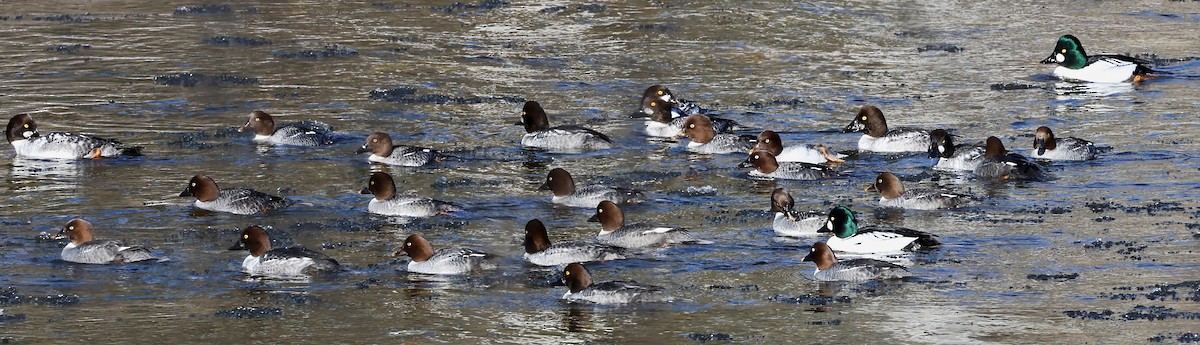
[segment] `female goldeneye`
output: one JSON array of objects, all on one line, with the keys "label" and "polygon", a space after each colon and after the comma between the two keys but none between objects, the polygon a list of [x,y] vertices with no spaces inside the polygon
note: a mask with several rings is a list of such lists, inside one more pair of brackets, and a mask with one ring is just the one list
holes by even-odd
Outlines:
[{"label": "female goldeneye", "polygon": [[704,115],[699,114],[688,116],[683,124],[683,129],[674,136],[674,138],[681,138],[685,136],[690,139],[687,149],[692,152],[704,154],[716,154],[745,152],[752,148],[755,140],[753,136],[722,133],[717,133],[710,118]]},{"label": "female goldeneye", "polygon": [[911,251],[941,245],[934,235],[921,231],[899,227],[869,226],[859,227],[855,215],[847,208],[843,206],[835,206],[829,213],[827,222],[818,232],[830,232],[834,234],[826,242],[832,249],[841,252],[864,254],[872,254],[895,253],[903,251]]},{"label": "female goldeneye", "polygon": [[576,262],[602,261],[624,259],[624,249],[617,247],[602,244],[591,241],[567,241],[551,243],[546,229],[543,223],[536,218],[526,223],[523,245],[525,252],[524,257],[528,262],[540,266],[558,266]]},{"label": "female goldeneye", "polygon": [[632,281],[609,281],[593,283],[590,274],[581,263],[570,263],[563,270],[563,283],[568,287],[568,291],[561,298],[571,302],[580,301],[601,304],[619,304],[649,302],[670,302],[673,298],[668,295],[663,287],[642,284]]},{"label": "female goldeneye", "polygon": [[550,127],[547,114],[537,101],[528,101],[524,104],[521,116],[521,121],[516,125],[523,125],[526,133],[522,138],[521,144],[526,147],[540,148],[550,150],[565,150],[569,151],[589,149],[608,149],[613,147],[613,142],[608,136],[591,129],[574,125],[565,125]]},{"label": "female goldeneye", "polygon": [[778,133],[770,130],[764,130],[758,135],[756,144],[751,151],[764,151],[772,153],[778,162],[799,162],[815,164],[822,164],[830,162],[840,163],[845,161],[836,155],[828,153],[827,148],[823,145],[803,145],[783,146],[781,139]]},{"label": "female goldeneye", "polygon": [[880,279],[895,279],[907,277],[911,275],[905,267],[884,261],[866,258],[861,258],[839,261],[834,254],[832,249],[825,243],[818,242],[813,245],[809,254],[801,261],[814,262],[817,267],[813,276],[817,281],[830,281],[861,282]]},{"label": "female goldeneye", "polygon": [[943,129],[934,129],[930,134],[930,144],[928,152],[929,158],[937,160],[933,168],[937,170],[954,171],[973,171],[983,160],[983,156],[986,150],[983,146],[968,144],[954,144],[953,136]]},{"label": "female goldeneye", "polygon": [[1066,80],[1105,83],[1117,83],[1131,81],[1135,83],[1151,78],[1150,74],[1156,72],[1149,67],[1150,61],[1119,55],[1087,55],[1079,40],[1072,35],[1064,35],[1059,38],[1052,54],[1040,62],[1044,64],[1059,64],[1053,71],[1053,76]]},{"label": "female goldeneye", "polygon": [[1016,153],[1009,153],[999,139],[994,136],[987,138],[984,159],[974,171],[976,175],[982,178],[1009,180],[1028,180],[1039,181],[1048,179],[1041,166]]},{"label": "female goldeneye", "polygon": [[588,222],[601,222],[601,230],[596,238],[599,243],[624,248],[641,248],[672,243],[709,243],[705,241],[699,240],[690,235],[686,229],[674,227],[657,227],[638,223],[626,225],[622,210],[613,202],[606,200],[600,202],[596,209],[596,213],[590,218]]},{"label": "female goldeneye", "polygon": [[915,189],[905,189],[898,177],[888,172],[879,173],[874,183],[868,186],[864,191],[871,192],[877,192],[881,195],[879,201],[880,206],[924,210],[945,209],[961,207],[969,202],[970,197],[960,194],[941,192],[923,188]]},{"label": "female goldeneye", "polygon": [[1040,159],[1064,161],[1071,161],[1090,160],[1096,158],[1097,150],[1092,142],[1086,140],[1073,137],[1061,138],[1056,138],[1052,130],[1044,125],[1036,129],[1034,144],[1034,148],[1029,155],[1035,159]]},{"label": "female goldeneye", "polygon": [[122,241],[107,239],[94,239],[93,227],[90,222],[78,218],[70,221],[63,227],[54,239],[58,240],[66,239],[70,241],[63,249],[60,255],[63,261],[90,264],[129,263],[156,259],[147,249],[140,246],[126,246]]},{"label": "female goldeneye", "polygon": [[928,131],[923,129],[902,127],[889,129],[883,114],[876,106],[867,105],[862,107],[851,123],[843,129],[843,133],[856,132],[864,133],[858,143],[858,149],[862,151],[885,152],[923,152],[927,150],[930,140]]},{"label": "female goldeneye", "polygon": [[798,162],[777,162],[774,156],[770,152],[762,151],[756,151],[748,155],[747,159],[738,165],[738,168],[755,168],[748,173],[751,177],[762,178],[780,179],[803,180],[815,180],[832,177],[836,175],[832,168],[823,165]]},{"label": "female goldeneye", "polygon": [[488,268],[493,266],[485,262],[492,255],[467,248],[442,248],[435,251],[429,242],[417,233],[406,238],[403,247],[395,255],[407,255],[412,259],[407,265],[407,271],[415,273],[442,275],[457,275]]},{"label": "female goldeneye", "polygon": [[340,263],[324,254],[301,247],[272,248],[270,239],[266,231],[260,226],[254,225],[246,228],[242,231],[238,240],[229,250],[247,250],[251,253],[243,260],[242,265],[244,271],[252,275],[273,276],[297,276],[309,274],[328,273],[341,270]]},{"label": "female goldeneye", "polygon": [[778,188],[773,191],[771,195],[771,202],[770,211],[775,214],[772,228],[776,235],[792,237],[805,237],[818,235],[818,230],[822,227],[824,220],[823,214],[808,212],[801,214],[793,210],[794,206],[794,200],[790,194],[783,188]]},{"label": "female goldeneye", "polygon": [[277,145],[308,146],[316,146],[329,145],[333,143],[332,134],[332,127],[324,123],[313,121],[307,121],[289,124],[277,127],[272,116],[262,110],[256,110],[249,115],[249,120],[243,127],[239,128],[238,132],[253,130],[255,135],[252,141],[256,142]]},{"label": "female goldeneye", "polygon": [[64,132],[52,132],[42,136],[38,131],[37,125],[29,114],[20,114],[11,118],[7,126],[6,133],[7,139],[14,148],[16,155],[20,157],[38,159],[71,159],[128,156],[142,156],[142,146],[129,146],[114,140],[110,140],[84,134]]},{"label": "female goldeneye", "polygon": [[199,208],[211,211],[232,213],[245,215],[269,211],[290,206],[294,203],[287,199],[262,193],[251,189],[243,188],[220,189],[212,178],[204,175],[196,175],[191,178],[187,187],[180,193],[179,197],[192,196],[196,198],[194,205]]},{"label": "female goldeneye", "polygon": [[621,204],[639,203],[646,196],[639,190],[624,188],[610,187],[603,185],[590,185],[576,186],[571,174],[562,168],[554,168],[548,174],[544,183],[540,186],[538,190],[549,190],[553,191],[552,203],[575,207],[584,207],[589,208],[593,207],[603,200],[609,200]]},{"label": "female goldeneye", "polygon": [[361,190],[360,194],[372,194],[373,196],[368,205],[368,211],[375,214],[411,217],[427,217],[461,211],[461,207],[452,203],[429,198],[403,195],[397,195],[394,180],[390,174],[383,172],[374,172],[370,177],[368,186]]},{"label": "female goldeneye", "polygon": [[369,152],[372,154],[368,157],[368,161],[400,166],[415,167],[423,166],[432,162],[440,162],[448,157],[433,149],[432,148],[394,144],[392,140],[388,134],[383,132],[375,132],[368,136],[363,146],[356,150],[356,154]]}]

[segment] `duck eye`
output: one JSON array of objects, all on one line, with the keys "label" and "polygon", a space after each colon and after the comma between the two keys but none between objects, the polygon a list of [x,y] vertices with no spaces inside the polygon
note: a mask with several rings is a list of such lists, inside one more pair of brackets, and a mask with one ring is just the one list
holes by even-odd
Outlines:
[{"label": "duck eye", "polygon": [[260,121],[261,119],[256,117],[255,116],[254,121]]},{"label": "duck eye", "polygon": [[68,230],[69,230],[73,231],[75,228],[75,226],[70,226]]},{"label": "duck eye", "polygon": [[862,118],[861,116],[861,121],[865,121],[868,119],[866,118],[868,117],[864,116]]},{"label": "duck eye", "polygon": [[650,105],[652,107],[656,107],[657,105],[657,103],[655,102],[651,102]]},{"label": "duck eye", "polygon": [[946,143],[947,142],[943,139],[941,142],[942,145],[945,145]]},{"label": "duck eye", "polygon": [[695,128],[695,124],[689,124],[689,128]]},{"label": "duck eye", "polygon": [[522,117],[523,116],[527,114],[527,112],[523,111],[521,113]]},{"label": "duck eye", "polygon": [[770,143],[770,139],[766,139],[765,138],[764,143]]},{"label": "duck eye", "polygon": [[29,129],[29,124],[23,124],[23,127],[27,129],[28,127]]},{"label": "duck eye", "polygon": [[664,94],[664,91],[660,90],[659,91],[658,89],[657,94],[661,96],[662,95]]},{"label": "duck eye", "polygon": [[197,184],[193,182],[192,184],[191,182],[191,187],[196,187],[197,185]]},{"label": "duck eye", "polygon": [[564,276],[570,276],[570,271],[564,271]]},{"label": "duck eye", "polygon": [[406,242],[405,247],[409,247],[411,246],[411,242]]},{"label": "duck eye", "polygon": [[603,209],[599,209],[598,208],[597,213],[603,213]]},{"label": "duck eye", "polygon": [[372,143],[377,143],[378,141],[378,139],[372,139]]},{"label": "duck eye", "polygon": [[878,184],[882,184],[883,182],[883,180],[882,179],[878,179],[876,183]]},{"label": "duck eye", "polygon": [[553,181],[553,177],[548,177],[547,180],[548,182]]},{"label": "duck eye", "polygon": [[243,235],[243,239],[249,239],[249,235],[247,234],[248,235]]},{"label": "duck eye", "polygon": [[760,158],[760,156],[758,155],[754,155],[753,158],[754,159],[756,160]]},{"label": "duck eye", "polygon": [[1065,49],[1064,47],[1061,51],[1061,53],[1066,53],[1067,51],[1066,47]]}]

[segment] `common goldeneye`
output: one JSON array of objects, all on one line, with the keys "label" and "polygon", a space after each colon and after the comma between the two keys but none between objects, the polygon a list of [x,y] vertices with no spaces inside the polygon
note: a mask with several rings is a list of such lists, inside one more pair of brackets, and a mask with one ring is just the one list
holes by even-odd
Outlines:
[{"label": "common goldeneye", "polygon": [[14,148],[16,155],[20,157],[38,159],[71,159],[128,156],[142,156],[142,146],[129,146],[114,140],[110,140],[84,134],[64,132],[52,132],[42,136],[38,131],[37,125],[29,114],[20,114],[11,118],[7,126],[6,133],[7,139]]},{"label": "common goldeneye", "polygon": [[63,249],[61,253],[61,260],[69,262],[91,264],[107,264],[111,263],[120,264],[159,259],[151,255],[148,249],[138,246],[126,246],[122,241],[107,239],[94,239],[93,227],[90,222],[78,218],[70,221],[63,227],[54,239],[58,240],[66,239],[70,241]]},{"label": "common goldeneye", "polygon": [[576,262],[602,261],[624,259],[624,252],[622,248],[597,243],[593,241],[566,241],[551,243],[546,229],[543,223],[536,218],[526,223],[523,245],[525,252],[524,257],[528,262],[540,266],[558,266]]},{"label": "common goldeneye", "polygon": [[738,168],[755,168],[748,173],[751,177],[762,178],[780,179],[803,180],[815,180],[832,177],[837,175],[832,168],[823,165],[799,162],[777,162],[774,156],[770,152],[762,151],[756,151],[748,155],[747,159],[738,165]]},{"label": "common goldeneye", "polygon": [[538,190],[549,190],[553,191],[552,203],[575,207],[584,207],[588,208],[595,207],[600,201],[607,200],[622,204],[640,203],[645,196],[640,190],[624,188],[609,187],[604,185],[587,185],[577,186],[570,173],[561,168],[554,168],[547,174],[546,181],[540,186]]},{"label": "common goldeneye", "polygon": [[806,237],[818,235],[818,230],[822,227],[825,220],[822,214],[810,212],[798,213],[794,210],[794,200],[790,194],[783,188],[778,188],[773,191],[771,195],[771,202],[770,211],[775,214],[772,228],[776,235],[792,237]]},{"label": "common goldeneye", "polygon": [[256,142],[277,145],[308,146],[316,146],[329,145],[333,143],[332,134],[332,127],[324,123],[313,121],[307,121],[289,124],[277,127],[272,116],[262,110],[256,110],[249,115],[249,121],[237,131],[241,132],[252,130],[255,134],[253,141]]},{"label": "common goldeneye", "polygon": [[251,189],[243,188],[219,189],[214,180],[204,175],[196,175],[191,178],[187,187],[180,193],[180,197],[192,196],[196,198],[194,205],[199,208],[211,211],[232,213],[245,215],[269,211],[290,206],[294,203],[287,199],[262,193]]},{"label": "common goldeneye", "polygon": [[1045,64],[1055,64],[1059,65],[1052,72],[1054,76],[1065,80],[1104,83],[1117,83],[1131,81],[1135,83],[1153,77],[1149,74],[1157,72],[1149,68],[1150,61],[1119,55],[1087,55],[1079,40],[1072,35],[1064,35],[1059,38],[1052,54],[1041,62]]},{"label": "common goldeneye", "polygon": [[600,202],[596,209],[596,213],[590,218],[588,222],[601,222],[601,230],[596,238],[599,243],[624,248],[641,248],[672,243],[710,243],[692,237],[686,229],[674,227],[656,227],[638,223],[626,225],[622,210],[613,202],[605,200]]},{"label": "common goldeneye", "polygon": [[770,130],[764,130],[758,135],[756,144],[751,151],[764,151],[772,153],[778,162],[799,162],[815,164],[821,164],[829,162],[839,163],[844,162],[838,155],[828,153],[827,148],[823,145],[803,145],[783,146],[781,139],[778,133]]},{"label": "common goldeneye", "polygon": [[946,209],[961,207],[968,203],[970,198],[965,195],[952,193],[940,192],[925,188],[911,189],[904,188],[898,177],[888,172],[879,173],[874,183],[868,186],[864,191],[880,193],[879,205],[883,207],[892,207],[923,210]]},{"label": "common goldeneye", "polygon": [[975,174],[982,178],[1009,180],[1027,180],[1040,181],[1048,178],[1041,166],[1029,160],[1020,154],[1008,152],[998,137],[987,137],[984,159],[975,170]]},{"label": "common goldeneye", "polygon": [[266,231],[260,226],[254,225],[248,227],[243,230],[238,240],[229,250],[233,251],[242,250],[249,250],[250,254],[243,260],[242,265],[244,271],[252,275],[271,276],[296,276],[341,271],[341,266],[337,261],[324,254],[301,247],[271,248],[270,239]]},{"label": "common goldeneye", "polygon": [[1029,155],[1035,159],[1039,159],[1063,161],[1073,161],[1090,160],[1096,158],[1097,150],[1091,141],[1086,140],[1073,137],[1061,138],[1056,138],[1052,130],[1044,125],[1036,129],[1034,144],[1034,148]]},{"label": "common goldeneye", "polygon": [[[630,117],[637,118],[648,117],[651,119],[645,121],[645,132],[648,136],[670,138],[683,129],[683,125],[686,120],[687,115],[681,115],[672,107],[670,103],[653,98],[643,100],[643,112],[634,114]],[[733,120],[709,116],[710,120],[713,122],[714,130],[718,133],[733,133],[735,130],[743,128]]]},{"label": "common goldeneye", "polygon": [[574,125],[565,125],[550,127],[547,114],[537,101],[528,101],[524,104],[521,116],[521,121],[516,125],[523,125],[526,133],[522,138],[521,144],[526,147],[540,148],[550,150],[562,150],[571,151],[589,149],[608,149],[613,147],[613,142],[608,136],[591,129]]},{"label": "common goldeneye", "polygon": [[437,275],[453,275],[464,274],[474,271],[491,268],[490,264],[485,261],[492,256],[486,253],[466,248],[442,248],[435,251],[429,242],[417,233],[407,237],[401,250],[396,253],[397,256],[406,255],[412,259],[407,265],[408,272]]},{"label": "common goldeneye", "polygon": [[394,144],[392,140],[388,134],[383,132],[375,132],[368,136],[363,146],[356,150],[356,154],[369,152],[372,154],[368,157],[368,161],[400,166],[415,167],[423,166],[432,162],[440,162],[448,157],[433,149],[432,148]]},{"label": "common goldeneye", "polygon": [[652,85],[643,92],[641,103],[643,107],[642,111],[647,114],[651,114],[646,110],[647,100],[657,100],[666,102],[669,106],[669,112],[673,114],[672,118],[686,117],[692,115],[706,113],[706,110],[702,109],[697,103],[677,98],[675,98],[673,94],[669,89],[662,85]]},{"label": "common goldeneye", "polygon": [[664,288],[657,286],[641,284],[633,281],[609,281],[593,283],[590,274],[582,264],[576,263],[570,263],[563,270],[563,283],[568,287],[568,291],[561,297],[565,300],[574,302],[579,301],[601,304],[620,304],[650,302],[670,302],[673,298],[667,294]]},{"label": "common goldeneye", "polygon": [[986,150],[983,146],[968,144],[954,144],[953,136],[943,129],[934,129],[930,134],[930,144],[928,152],[930,159],[937,159],[933,168],[937,170],[952,171],[974,171],[977,166],[983,161],[983,156]]},{"label": "common goldeneye", "polygon": [[755,140],[753,136],[722,133],[717,133],[710,118],[704,115],[699,114],[688,116],[683,124],[683,129],[673,137],[680,138],[686,136],[690,141],[687,146],[688,150],[695,153],[708,154],[738,153],[746,152],[753,147]]},{"label": "common goldeneye", "polygon": [[911,275],[905,267],[884,261],[866,258],[861,258],[839,261],[834,254],[832,249],[825,243],[818,242],[813,245],[809,254],[802,259],[802,261],[814,262],[817,267],[813,276],[817,281],[830,281],[861,282],[880,279],[895,279],[907,277]]},{"label": "common goldeneye", "polygon": [[368,211],[375,214],[411,217],[427,217],[461,211],[461,207],[452,203],[429,198],[403,195],[397,195],[393,178],[390,174],[383,172],[373,172],[369,180],[368,186],[361,190],[360,194],[372,194],[373,196],[368,205]]},{"label": "common goldeneye", "polygon": [[851,123],[843,129],[843,133],[856,132],[864,133],[858,143],[858,149],[862,151],[885,152],[926,152],[930,141],[928,130],[904,127],[889,129],[883,114],[876,106],[867,105],[862,107]]},{"label": "common goldeneye", "polygon": [[847,208],[843,206],[835,206],[829,213],[827,222],[818,232],[831,232],[835,234],[825,242],[834,250],[841,252],[864,254],[874,254],[895,253],[903,251],[911,251],[941,245],[934,235],[921,231],[899,227],[869,226],[859,227],[854,214]]}]

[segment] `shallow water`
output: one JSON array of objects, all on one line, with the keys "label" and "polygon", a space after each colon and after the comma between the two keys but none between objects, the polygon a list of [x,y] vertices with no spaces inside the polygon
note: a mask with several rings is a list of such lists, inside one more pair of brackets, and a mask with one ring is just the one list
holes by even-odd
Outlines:
[{"label": "shallow water", "polygon": [[[820,343],[1118,343],[1195,340],[1198,305],[1198,145],[1193,137],[1200,103],[1196,5],[1190,2],[1012,3],[781,2],[459,3],[346,2],[192,4],[164,2],[66,2],[8,3],[0,11],[2,114],[33,113],[43,131],[81,131],[147,147],[145,158],[60,163],[13,158],[11,149],[0,150],[0,256],[6,264],[0,278],[0,337],[18,343],[66,342],[68,337],[107,342],[142,342],[164,336],[181,342],[524,343],[681,343],[706,341]],[[819,182],[755,181],[734,166],[746,157],[691,155],[678,143],[644,139],[639,121],[627,119],[644,87],[657,83],[754,128],[780,131],[787,142],[825,143],[839,150],[853,149],[859,135],[835,133],[865,103],[880,106],[893,126],[946,127],[970,141],[998,135],[1014,150],[1026,151],[1035,127],[1048,124],[1060,134],[1087,138],[1106,148],[1097,161],[1050,165],[1055,181],[996,185],[930,171],[923,156],[856,155],[843,168],[844,178]],[[689,227],[712,245],[666,247],[627,260],[587,265],[598,280],[625,279],[666,286],[678,299],[670,304],[598,306],[561,303],[553,272],[529,267],[520,260],[521,227],[531,218],[544,220],[555,240],[587,238],[598,230],[589,210],[554,207],[537,187],[552,167],[567,167],[580,182],[604,182],[647,189],[653,201],[625,209],[631,220]],[[770,229],[768,193],[779,186],[791,189],[799,209],[826,210],[834,203],[851,205],[868,222],[890,223],[938,233],[945,247],[912,255],[914,281],[832,285],[807,280],[812,264],[799,262],[815,239],[776,238]],[[1078,35],[1090,53],[1154,54],[1171,76],[1140,84],[1102,87],[1055,83],[1043,60],[1059,34]],[[276,240],[322,250],[351,268],[346,274],[303,281],[260,280],[238,271],[243,252],[226,252],[241,228],[253,224],[273,226]],[[120,238],[151,247],[169,262],[118,266],[84,266],[57,261],[62,243],[36,241],[77,216],[94,223],[99,237]],[[420,231],[437,246],[468,246],[498,255],[499,268],[459,279],[408,275],[391,255],[401,238]],[[554,124],[581,123],[613,136],[620,148],[577,155],[520,150],[519,110],[525,99],[541,101]],[[879,209],[862,189],[878,171],[890,171],[913,184],[937,186],[985,198],[981,205],[963,210],[932,212]],[[265,215],[241,216],[200,211],[178,195],[193,174],[208,174],[223,186],[243,186],[293,198],[299,205]],[[389,171],[404,191],[465,204],[468,211],[450,217],[414,220],[368,215],[361,189],[374,170]],[[255,108],[274,114],[279,122],[318,120],[337,127],[337,144],[315,149],[262,147],[236,131]],[[463,158],[429,168],[374,167],[352,151],[373,131],[389,132],[396,142],[431,145]],[[707,185],[717,193],[697,195],[683,191]]]}]

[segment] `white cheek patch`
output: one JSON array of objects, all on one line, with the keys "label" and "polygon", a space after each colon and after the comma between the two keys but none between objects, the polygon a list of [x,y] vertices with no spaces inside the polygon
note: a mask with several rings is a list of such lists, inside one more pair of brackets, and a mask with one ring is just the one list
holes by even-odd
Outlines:
[{"label": "white cheek patch", "polygon": [[1056,53],[1055,55],[1055,59],[1057,62],[1061,62],[1065,61],[1065,57],[1064,55],[1060,53]]},{"label": "white cheek patch", "polygon": [[654,109],[652,108],[647,107],[643,107],[642,112],[647,115],[653,115]]},{"label": "white cheek patch", "polygon": [[938,148],[939,153],[944,153],[945,151],[945,146],[940,145],[936,147]]},{"label": "white cheek patch", "polygon": [[670,94],[665,94],[660,97],[663,101],[670,102],[672,98]]},{"label": "white cheek patch", "polygon": [[831,230],[833,230],[834,227],[832,221],[827,221],[826,227]]},{"label": "white cheek patch", "polygon": [[36,132],[34,131],[24,131],[23,133],[22,131],[22,136],[27,139],[32,137]]}]

